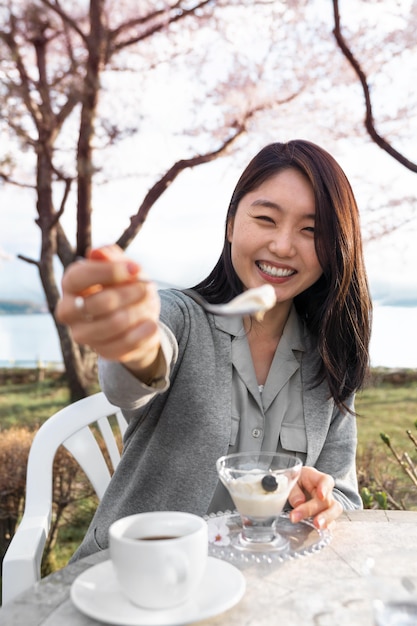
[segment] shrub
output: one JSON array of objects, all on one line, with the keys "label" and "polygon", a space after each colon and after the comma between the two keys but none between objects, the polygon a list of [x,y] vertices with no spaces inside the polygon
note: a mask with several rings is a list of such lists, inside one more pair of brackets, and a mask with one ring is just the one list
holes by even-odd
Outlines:
[{"label": "shrub", "polygon": [[12,538],[23,509],[25,491],[27,458],[34,434],[26,428],[12,428],[1,431],[0,443],[0,554],[2,558]]},{"label": "shrub", "polygon": [[[15,532],[24,508],[27,460],[34,433],[26,428],[13,428],[2,430],[0,440],[0,555],[2,559]],[[91,497],[94,492],[89,482],[78,464],[69,452],[61,446],[55,455],[53,473],[53,511],[50,531],[45,546],[42,565],[42,576],[53,570],[51,563],[51,553],[55,544],[59,530],[63,525],[72,523],[72,517],[78,503]]]},{"label": "shrub", "polygon": [[[412,445],[412,449],[408,451],[400,451],[397,446],[393,444],[389,435],[385,433],[380,433],[380,438],[384,445],[388,448],[390,456],[385,463],[381,463],[380,456],[376,458],[376,449],[374,445],[368,445],[366,453],[362,455],[358,464],[358,481],[364,508],[372,508],[406,510],[417,506],[417,439],[408,428],[406,434]],[[399,481],[393,468],[395,463],[412,484],[412,490],[399,486]],[[414,425],[417,430],[417,419]]]}]

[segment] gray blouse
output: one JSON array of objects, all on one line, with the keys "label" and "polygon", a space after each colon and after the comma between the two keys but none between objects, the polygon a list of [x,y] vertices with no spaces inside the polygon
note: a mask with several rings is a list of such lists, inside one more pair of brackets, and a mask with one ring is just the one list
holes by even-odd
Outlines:
[{"label": "gray blouse", "polygon": [[[261,392],[257,382],[249,346],[243,324],[242,318],[214,316],[215,326],[232,337],[232,426],[228,452],[251,451],[281,451],[295,454],[304,462],[306,458],[307,448],[307,441],[302,400],[303,396],[300,369],[301,354],[306,349],[304,345],[302,323],[293,307],[292,307],[270,368],[266,382]],[[158,382],[152,388],[138,381],[136,388],[136,403],[139,407],[144,402],[148,402],[152,395],[166,391],[169,386],[170,364],[174,363],[178,345],[175,337],[165,325],[161,323],[161,346],[164,357],[161,368],[156,377]],[[231,499],[225,488],[219,481],[209,507],[207,513],[231,510],[235,508]]]},{"label": "gray blouse", "polygon": [[[233,336],[232,345],[232,429],[228,453],[250,451],[282,451],[294,453],[304,462],[306,457],[307,442],[302,401],[302,390],[300,372],[300,355],[304,349],[301,322],[293,307],[276,351],[264,386],[260,387],[257,383],[249,346],[243,326],[241,318],[226,318],[216,317],[215,323],[217,327]],[[219,483],[210,505],[209,512],[223,511],[234,508],[229,496],[224,487]]]}]

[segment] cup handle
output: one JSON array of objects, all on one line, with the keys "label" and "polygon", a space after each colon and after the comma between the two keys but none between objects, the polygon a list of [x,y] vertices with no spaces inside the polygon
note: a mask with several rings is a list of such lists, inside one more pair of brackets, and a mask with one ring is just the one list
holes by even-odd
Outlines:
[{"label": "cup handle", "polygon": [[167,583],[171,585],[177,585],[182,584],[186,582],[189,576],[189,569],[188,560],[182,553],[178,552],[178,553],[171,555],[167,557],[167,563],[165,571],[165,578]]}]

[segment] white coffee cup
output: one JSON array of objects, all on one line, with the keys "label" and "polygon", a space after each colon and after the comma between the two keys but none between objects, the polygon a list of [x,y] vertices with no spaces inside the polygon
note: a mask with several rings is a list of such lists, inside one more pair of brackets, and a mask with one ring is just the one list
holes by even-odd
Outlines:
[{"label": "white coffee cup", "polygon": [[109,531],[110,556],[121,591],[131,602],[140,607],[148,609],[166,609],[182,604],[192,597],[201,582],[207,565],[208,547],[207,521],[195,515],[183,512],[164,511],[136,514],[120,519],[112,524]]}]

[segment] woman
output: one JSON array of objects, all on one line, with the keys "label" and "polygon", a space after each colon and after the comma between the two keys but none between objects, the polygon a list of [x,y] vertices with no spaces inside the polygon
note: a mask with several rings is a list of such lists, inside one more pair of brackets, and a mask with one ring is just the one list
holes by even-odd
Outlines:
[{"label": "woman", "polygon": [[224,246],[220,259],[209,276],[194,288],[211,302],[225,302],[247,289],[270,283],[275,289],[277,304],[260,320],[253,318],[223,318],[205,313],[189,294],[171,289],[158,292],[152,284],[140,282],[141,269],[115,246],[91,252],[89,260],[72,264],[63,278],[63,296],[57,312],[62,322],[70,324],[76,341],[92,346],[100,356],[99,370],[101,386],[111,402],[121,407],[129,422],[122,459],[75,559],[107,546],[108,526],[117,518],[140,511],[177,509],[201,514],[230,508],[229,498],[217,478],[215,462],[222,455],[233,451],[276,450],[296,454],[304,461],[301,477],[289,498],[293,523],[312,516],[318,529],[330,526],[345,509],[360,508],[355,469],[356,433],[354,394],[362,385],[368,368],[371,306],[363,258],[357,205],[347,178],[335,160],[321,148],[302,139],[265,146],[248,165],[237,184],[227,214]]}]

